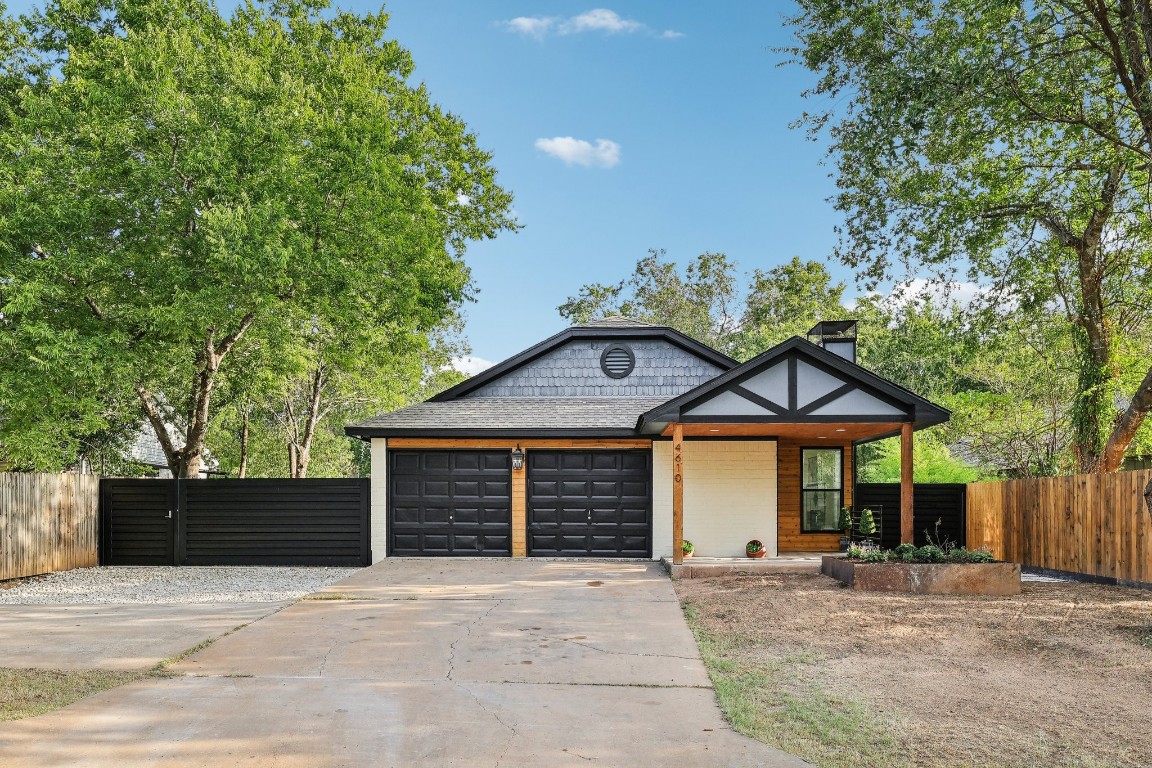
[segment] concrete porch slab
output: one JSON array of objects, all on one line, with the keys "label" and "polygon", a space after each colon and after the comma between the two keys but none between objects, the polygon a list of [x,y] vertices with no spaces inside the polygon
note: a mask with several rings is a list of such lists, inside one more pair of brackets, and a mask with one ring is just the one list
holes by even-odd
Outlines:
[{"label": "concrete porch slab", "polygon": [[791,573],[818,574],[821,570],[821,553],[796,553],[773,558],[720,558],[698,557],[686,558],[682,565],[673,564],[669,558],[662,558],[661,563],[673,580],[689,578],[710,578],[740,574]]}]

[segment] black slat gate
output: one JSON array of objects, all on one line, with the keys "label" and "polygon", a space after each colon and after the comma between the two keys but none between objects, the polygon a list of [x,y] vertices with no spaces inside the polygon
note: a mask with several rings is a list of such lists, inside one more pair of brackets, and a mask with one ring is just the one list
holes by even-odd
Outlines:
[{"label": "black slat gate", "polygon": [[[919,547],[927,543],[925,529],[936,539],[947,540],[961,546],[966,546],[966,486],[962,484],[941,484],[919,483],[913,487],[914,530],[914,543]],[[879,509],[882,517],[881,546],[891,549],[900,543],[900,487],[898,483],[856,484],[853,507],[858,510],[867,507],[875,511]],[[938,532],[936,525],[940,521]]]},{"label": "black slat gate", "polygon": [[107,565],[258,565],[365,566],[371,563],[369,527],[369,481],[365,479],[232,479],[210,480],[105,479],[101,481],[101,563]]}]

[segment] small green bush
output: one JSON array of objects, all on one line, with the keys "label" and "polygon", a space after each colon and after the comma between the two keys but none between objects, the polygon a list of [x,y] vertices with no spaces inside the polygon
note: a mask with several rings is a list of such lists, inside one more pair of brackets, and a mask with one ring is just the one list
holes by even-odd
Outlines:
[{"label": "small green bush", "polygon": [[943,549],[934,545],[926,545],[918,549],[915,554],[915,562],[926,563],[936,563],[947,561],[947,556]]},{"label": "small green bush", "polygon": [[893,558],[891,559],[907,562],[913,562],[915,558],[915,554],[918,550],[914,545],[906,543],[898,546],[892,550]]},{"label": "small green bush", "polygon": [[892,550],[883,550],[867,543],[851,545],[847,552],[848,559],[857,560],[868,563],[898,562],[911,563],[989,563],[997,561],[988,549],[968,550],[962,547],[950,547],[946,549],[932,544],[917,548],[910,544],[902,544]]}]

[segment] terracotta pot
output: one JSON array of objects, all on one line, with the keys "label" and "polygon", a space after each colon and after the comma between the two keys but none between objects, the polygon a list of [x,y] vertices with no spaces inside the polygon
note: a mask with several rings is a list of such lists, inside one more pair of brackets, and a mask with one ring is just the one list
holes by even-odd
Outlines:
[{"label": "terracotta pot", "polygon": [[685,552],[684,551],[683,556],[685,558],[690,558],[694,556],[694,550],[691,551]]},{"label": "terracotta pot", "polygon": [[756,552],[749,552],[746,550],[747,557],[756,559],[765,557],[766,551],[765,549],[761,549]]}]

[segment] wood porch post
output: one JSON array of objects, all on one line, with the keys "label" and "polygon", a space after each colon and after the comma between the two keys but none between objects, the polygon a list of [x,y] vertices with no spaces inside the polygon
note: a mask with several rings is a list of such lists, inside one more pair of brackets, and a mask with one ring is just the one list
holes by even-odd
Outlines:
[{"label": "wood porch post", "polygon": [[913,543],[914,535],[913,506],[913,426],[912,422],[903,422],[901,429],[900,445],[901,451],[900,510],[901,543]]},{"label": "wood porch post", "polygon": [[684,558],[683,547],[683,498],[684,494],[683,477],[683,431],[681,423],[677,422],[673,424],[672,446],[673,486],[672,510],[673,514],[673,564],[682,564]]}]

